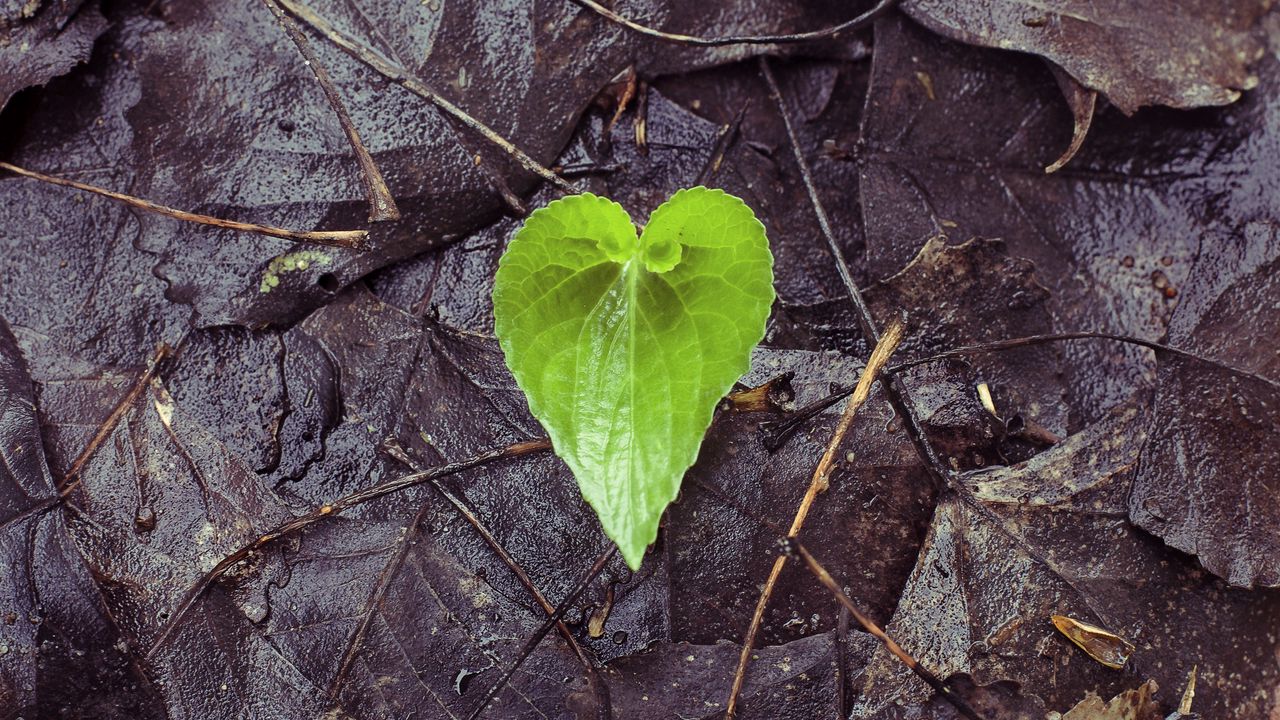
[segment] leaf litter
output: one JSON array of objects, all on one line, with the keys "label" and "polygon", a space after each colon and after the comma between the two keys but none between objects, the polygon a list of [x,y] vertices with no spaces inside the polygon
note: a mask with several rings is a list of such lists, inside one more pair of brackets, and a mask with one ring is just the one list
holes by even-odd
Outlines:
[{"label": "leaf litter", "polygon": [[[1270,328],[1276,212],[1269,193],[1274,59],[1262,60],[1259,87],[1231,108],[1180,115],[1148,110],[1129,120],[1102,109],[1077,159],[1050,178],[1041,169],[1064,148],[1071,124],[1051,75],[1035,64],[939,40],[891,14],[869,35],[850,36],[810,58],[773,63],[795,132],[838,244],[877,321],[901,314],[910,324],[904,360],[1011,336],[1090,329],[1161,340],[1235,368],[1098,341],[1074,341],[923,363],[899,373],[912,413],[944,464],[945,486],[879,390],[854,424],[845,453],[801,538],[865,611],[988,717],[1075,707],[1090,692],[1110,698],[1154,678],[1161,688],[1181,688],[1192,664],[1202,672],[1194,708],[1205,716],[1266,717],[1276,685],[1273,590],[1229,587],[1273,585],[1266,512],[1275,370],[1267,345],[1238,339]],[[216,268],[255,293],[263,278],[244,261],[254,247],[263,267],[284,248],[241,236],[211,260],[173,253],[151,281],[152,252],[189,230],[89,201],[72,213],[47,211],[64,192],[6,179],[8,268],[4,308],[31,368],[52,478],[63,476],[132,387],[142,387],[57,511],[55,484],[33,492],[49,509],[5,524],[42,544],[10,545],[15,598],[44,598],[44,636],[14,634],[10,654],[28,674],[10,682],[23,706],[106,717],[467,715],[547,615],[508,566],[429,482],[355,504],[331,517],[322,508],[407,473],[385,450],[389,436],[421,467],[464,460],[541,434],[500,363],[485,301],[494,263],[516,222],[499,218],[504,203],[485,173],[428,187],[474,187],[427,212],[492,208],[365,267],[300,277],[263,312],[196,267]],[[649,701],[677,717],[721,714],[751,608],[806,477],[838,417],[838,405],[776,437],[785,415],[720,412],[657,544],[637,574],[611,565],[566,613],[566,627],[604,673],[601,688],[558,631],[538,644],[486,717],[627,715]],[[675,189],[709,177],[749,202],[777,239],[780,301],[747,383],[794,371],[798,407],[821,401],[852,381],[867,348],[768,89],[753,61],[658,79],[604,132],[613,109],[587,110],[555,137],[533,137],[547,163],[584,172],[575,182],[645,212]],[[834,709],[861,717],[954,716],[867,636],[852,628],[828,593],[797,566],[782,576],[745,682],[741,717],[807,717]],[[140,49],[161,61],[177,47],[153,17],[123,14],[96,52],[102,59],[39,92],[3,120],[26,125],[7,160],[62,173],[78,151],[95,183],[173,202],[132,150],[139,82],[103,48]],[[605,544],[560,462],[540,454],[490,462],[442,479],[553,604],[565,597]],[[366,211],[343,140],[335,134],[321,175],[343,180],[301,203],[182,203],[188,208],[249,208],[333,227]],[[1052,628],[1052,614],[1066,614],[1133,640],[1132,677],[1097,664]],[[249,155],[226,147],[221,187],[254,178],[284,131],[267,123]],[[263,545],[202,590],[202,569],[294,518],[311,518],[299,531]],[[257,6],[259,46],[274,48],[267,66],[302,70],[280,31]],[[47,243],[74,243],[62,254],[87,270],[55,273],[29,232]],[[199,330],[176,300],[196,303],[195,324],[278,322],[273,330]],[[412,127],[360,120],[368,105],[350,103],[367,141]],[[166,338],[178,352],[146,383],[145,358]],[[1255,476],[1243,504],[1225,491],[1246,457]],[[362,73],[313,37],[336,81]],[[189,142],[173,131],[148,145],[162,156],[179,158]],[[1203,488],[1187,486],[1176,448],[1193,448]],[[313,125],[337,129],[303,73],[295,87],[315,100]],[[97,97],[116,108],[100,116],[63,110]],[[173,14],[175,32],[189,32],[210,18]],[[1000,420],[981,405],[975,387],[986,382]],[[385,263],[389,269],[348,290],[331,292]],[[584,81],[575,106],[612,78]],[[455,93],[451,65],[430,79]],[[702,63],[744,56],[730,47]],[[141,488],[164,493],[144,508]],[[556,197],[544,188],[527,205]]]}]

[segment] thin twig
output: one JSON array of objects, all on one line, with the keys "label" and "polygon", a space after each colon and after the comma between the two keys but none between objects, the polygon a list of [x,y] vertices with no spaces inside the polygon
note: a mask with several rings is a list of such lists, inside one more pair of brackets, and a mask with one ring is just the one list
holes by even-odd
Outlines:
[{"label": "thin twig", "polygon": [[[429,482],[463,517],[516,577],[521,584],[532,596],[548,617],[554,616],[555,609],[533,582],[524,569],[510,554],[465,502],[438,478],[432,478]],[[592,687],[596,692],[599,702],[598,715],[603,720],[609,720],[611,713],[609,690],[608,685],[600,675],[592,661],[563,620],[558,620],[554,626],[571,648],[582,664]],[[386,453],[415,472],[423,471],[421,466],[409,456],[398,443],[384,442],[383,447]]]},{"label": "thin twig", "polygon": [[290,13],[325,37],[346,53],[411,92],[428,101],[506,152],[524,169],[546,180],[565,193],[578,193],[578,188],[535,160],[489,127],[434,91],[404,68],[396,64],[337,29],[334,25],[311,9],[292,0],[276,0]]},{"label": "thin twig", "polygon": [[728,150],[732,147],[739,134],[740,128],[747,109],[747,104],[744,103],[737,113],[732,121],[721,126],[717,132],[711,156],[700,172],[694,184],[699,185],[704,185],[713,180],[718,173]]},{"label": "thin twig", "polygon": [[[1246,378],[1280,388],[1280,381],[1239,368],[1207,356],[1138,337],[1091,331],[1080,331],[1019,337],[960,347],[896,364],[885,368],[885,373],[894,375],[908,369],[947,358],[1006,351],[1029,346],[1059,342],[1092,339],[1106,340],[1133,345],[1215,367],[1236,376]],[[794,411],[783,420],[775,423],[762,423],[760,428],[766,432],[764,443],[772,452],[779,448],[796,430],[813,417],[852,393],[854,385],[838,387],[834,392]]]},{"label": "thin twig", "polygon": [[[825,240],[856,312],[861,331],[868,342],[881,340],[870,309],[853,279],[847,263],[833,233],[793,126],[790,115],[767,58],[762,56],[759,60],[760,68],[780,113],[800,171]],[[902,419],[905,431],[939,492],[951,485],[951,472],[928,441],[914,407],[909,401],[908,389],[890,368],[882,368],[880,372],[883,390],[896,415]],[[944,695],[950,701],[952,696]]]},{"label": "thin twig", "polygon": [[791,536],[784,540],[784,555],[794,555],[799,557],[810,571],[833,595],[839,602],[867,632],[875,637],[898,659],[910,669],[964,716],[973,720],[983,720],[957,693],[924,667],[889,636],[873,621],[859,610],[830,574],[798,540]]},{"label": "thin twig", "polygon": [[636,22],[617,13],[594,0],[569,0],[574,3],[634,32],[669,42],[692,46],[709,47],[744,44],[784,44],[810,41],[828,38],[863,27],[893,7],[897,0],[881,0],[869,10],[852,19],[833,26],[817,30],[798,33],[771,35],[754,35],[711,37],[704,37],[665,32]]},{"label": "thin twig", "polygon": [[1245,377],[1280,388],[1280,381],[1239,368],[1213,358],[1139,337],[1092,331],[1080,331],[1027,336],[956,348],[933,355],[905,362],[886,369],[890,372],[896,372],[930,362],[951,357],[981,353],[1005,351],[1022,347],[1055,342],[1088,339],[1109,340],[1143,347],[1157,352],[1175,356],[1212,366],[1241,377]]},{"label": "thin twig", "polygon": [[174,349],[165,343],[160,343],[145,368],[135,381],[128,392],[123,396],[100,426],[91,440],[73,461],[70,467],[59,483],[59,497],[64,500],[79,486],[81,473],[88,462],[96,453],[103,443],[112,433],[140,395],[156,375],[165,361],[173,355]]},{"label": "thin twig", "polygon": [[380,171],[361,139],[342,100],[327,73],[302,33],[274,0],[262,0],[298,49],[320,85],[344,132],[354,152],[361,171],[361,177],[370,206],[369,222],[400,220],[400,213]]},{"label": "thin twig", "polygon": [[[902,339],[903,326],[901,322],[891,324],[875,348],[861,374],[855,390],[840,418],[825,451],[815,469],[808,488],[796,512],[787,537],[797,537],[818,494],[828,488],[836,453],[851,425],[855,414],[870,394],[871,386]],[[745,677],[747,666],[767,605],[786,562],[786,555],[778,555],[760,596],[743,642],[737,667],[727,703],[725,716],[726,720],[732,720]]]},{"label": "thin twig", "polygon": [[466,470],[501,460],[514,458],[551,449],[550,443],[545,438],[518,442],[508,446],[487,451],[463,460],[408,474],[381,484],[352,493],[301,516],[288,520],[227,556],[195,583],[146,652],[147,659],[152,656],[208,587],[250,554],[284,537],[290,536],[318,522],[338,515],[344,511],[372,500]]},{"label": "thin twig", "polygon": [[87,184],[25,169],[0,160],[0,169],[7,170],[18,175],[65,187],[69,187],[106,197],[146,211],[184,221],[227,229],[249,232],[280,238],[343,248],[363,250],[367,249],[368,232],[364,230],[316,231],[297,231],[276,227],[235,221],[182,211],[128,195]]},{"label": "thin twig", "polygon": [[503,674],[494,685],[473,713],[469,716],[467,720],[477,720],[508,683],[513,675],[555,624],[560,622],[563,616],[590,584],[603,570],[605,566],[617,553],[617,545],[612,545],[599,556],[589,571],[559,605],[554,612],[525,643],[515,662]]},{"label": "thin twig", "polygon": [[[860,329],[868,343],[879,341],[880,336],[874,318],[852,276],[847,262],[834,234],[797,136],[790,112],[772,71],[769,59],[763,56],[758,59],[760,69],[781,116],[801,175],[825,241],[856,313]],[[938,490],[950,485],[950,470],[927,440],[921,423],[913,406],[907,401],[908,395],[907,388],[894,374],[886,370],[883,387],[890,405],[902,420],[907,436],[924,463],[925,470]]]}]

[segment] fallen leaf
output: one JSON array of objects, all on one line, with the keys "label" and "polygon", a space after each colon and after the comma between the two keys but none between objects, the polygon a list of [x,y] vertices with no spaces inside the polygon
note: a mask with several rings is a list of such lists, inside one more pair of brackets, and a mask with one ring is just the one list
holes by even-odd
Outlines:
[{"label": "fallen leaf", "polygon": [[1159,720],[1161,716],[1158,704],[1152,699],[1158,688],[1155,682],[1149,680],[1137,689],[1128,690],[1114,697],[1108,702],[1104,702],[1098,695],[1090,693],[1063,716],[1061,720]]},{"label": "fallen leaf", "polygon": [[[723,708],[737,663],[740,647],[726,642],[713,645],[695,645],[687,643],[666,643],[609,664],[608,676],[620,719],[669,718],[709,719],[724,716]],[[826,632],[761,650],[754,654],[748,673],[748,688],[737,716],[745,720],[798,720],[831,714],[836,711],[837,702],[832,689],[836,639],[834,632]]]},{"label": "fallen leaf", "polygon": [[159,717],[150,702],[151,685],[122,649],[119,631],[67,531],[59,505],[58,492],[46,462],[35,406],[35,394],[26,364],[7,325],[0,320],[0,565],[0,694],[7,715],[73,710],[100,717]]},{"label": "fallen leaf", "polygon": [[1280,457],[1272,450],[1280,423],[1280,355],[1267,339],[1280,336],[1280,310],[1273,300],[1280,291],[1280,226],[1260,221],[1249,225],[1242,236],[1226,239],[1205,250],[1190,279],[1170,325],[1169,343],[1220,361],[1239,371],[1180,356],[1161,356],[1149,439],[1129,503],[1132,521],[1179,549],[1195,555],[1207,569],[1237,586],[1280,586],[1280,507],[1273,501],[1280,489]]},{"label": "fallen leaf", "polygon": [[1055,615],[1050,618],[1055,627],[1093,659],[1113,669],[1119,669],[1123,667],[1134,649],[1133,645],[1126,640],[1102,628],[1061,615]]},{"label": "fallen leaf", "polygon": [[92,0],[30,0],[24,3],[10,2],[0,12],[0,109],[4,108],[15,93],[25,88],[44,84],[50,79],[67,72],[80,63],[88,61],[96,38],[107,28],[107,23],[99,11],[97,2]]},{"label": "fallen leaf", "polygon": [[[1162,337],[1201,247],[1200,238],[1237,235],[1250,217],[1277,215],[1268,195],[1257,193],[1254,181],[1234,182],[1244,167],[1271,167],[1261,159],[1276,143],[1269,131],[1278,96],[1271,85],[1231,108],[1225,117],[1151,113],[1129,119],[1105,111],[1094,118],[1089,140],[1067,168],[1047,176],[1042,167],[1060,154],[1067,125],[1055,81],[1039,62],[942,41],[901,18],[886,17],[878,22],[867,107],[861,126],[862,154],[858,190],[863,213],[867,272],[881,278],[906,265],[927,239],[943,234],[953,243],[979,237],[1004,239],[1010,255],[1033,261],[1039,282],[1050,292],[1054,331],[1101,330],[1157,340]],[[1092,343],[1062,345],[1062,367],[1075,423],[1089,422],[1153,381],[1154,364],[1147,351]],[[928,72],[938,100],[929,101],[914,73]],[[1273,78],[1275,64],[1267,59],[1258,70]],[[1144,149],[1137,155],[1130,151],[1136,141]]]},{"label": "fallen leaf", "polygon": [[1142,106],[1159,104],[1182,108],[1229,104],[1240,98],[1240,91],[1251,89],[1259,82],[1247,69],[1263,55],[1263,45],[1251,31],[1270,6],[1269,0],[1224,3],[1212,0],[1136,4],[1117,2],[1103,4],[1066,0],[1045,5],[1031,2],[1003,2],[994,8],[980,2],[941,2],[937,0],[910,0],[902,6],[906,13],[932,30],[964,42],[1041,55],[1062,67],[1084,86],[1104,93],[1112,103],[1129,115]]},{"label": "fallen leaf", "polygon": [[[1126,499],[1135,478],[1147,420],[1137,408],[1122,408],[1021,465],[968,472],[956,492],[939,502],[928,537],[887,632],[935,673],[967,672],[979,683],[1010,679],[1051,706],[1074,704],[1085,691],[1120,693],[1125,677],[1085,656],[1049,624],[1050,615],[1067,614],[1131,638],[1137,647],[1129,664],[1135,671],[1176,688],[1194,663],[1200,670],[1196,708],[1208,717],[1228,712],[1244,717],[1264,717],[1269,703],[1265,689],[1280,679],[1274,663],[1240,665],[1240,652],[1252,657],[1273,657],[1276,640],[1268,631],[1280,611],[1275,598],[1234,589],[1198,568],[1190,559],[1169,556],[1158,542],[1128,525]],[[876,651],[866,671],[854,717],[870,717],[893,703],[916,704],[931,696],[930,690],[883,651]],[[1212,614],[1211,625],[1199,619]]]}]

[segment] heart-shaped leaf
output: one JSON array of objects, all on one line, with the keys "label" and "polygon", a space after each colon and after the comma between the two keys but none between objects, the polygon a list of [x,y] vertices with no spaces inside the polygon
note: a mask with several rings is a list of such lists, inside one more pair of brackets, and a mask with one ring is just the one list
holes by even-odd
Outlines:
[{"label": "heart-shaped leaf", "polygon": [[655,539],[660,515],[677,494],[684,473],[693,463],[717,403],[749,366],[750,350],[761,340],[772,301],[772,258],[762,224],[741,200],[718,190],[699,187],[680,191],[655,211],[641,235],[618,203],[590,194],[565,197],[530,215],[501,258],[494,289],[495,328],[508,365],[561,458],[570,466],[585,497],[633,570],[639,567],[646,547]]}]

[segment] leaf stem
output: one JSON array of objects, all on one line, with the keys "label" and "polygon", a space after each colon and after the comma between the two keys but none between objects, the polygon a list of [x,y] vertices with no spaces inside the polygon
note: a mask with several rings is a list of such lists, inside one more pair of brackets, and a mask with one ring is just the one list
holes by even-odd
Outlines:
[{"label": "leaf stem", "polygon": [[380,171],[361,139],[345,106],[329,76],[303,34],[275,0],[262,0],[297,48],[320,85],[343,130],[347,137],[360,167],[362,179],[370,207],[368,222],[392,221],[400,219],[401,215]]},{"label": "leaf stem", "polygon": [[[836,452],[851,426],[855,413],[869,397],[871,386],[902,339],[903,325],[899,320],[890,325],[876,346],[861,374],[858,383],[814,472],[807,490],[796,512],[787,534],[787,538],[797,538],[817,495],[828,488]],[[725,713],[726,720],[732,720],[736,712],[737,703],[745,678],[747,665],[767,606],[787,559],[786,555],[778,555],[759,598],[743,642]]]},{"label": "leaf stem", "polygon": [[882,0],[870,9],[855,18],[833,26],[811,31],[787,34],[705,37],[666,32],[644,25],[619,14],[594,0],[569,0],[575,4],[634,32],[668,42],[697,47],[711,47],[746,44],[787,44],[828,38],[863,27],[896,5],[896,0]]},{"label": "leaf stem", "polygon": [[311,9],[292,0],[276,0],[290,13],[314,29],[349,55],[416,95],[428,101],[506,152],[523,168],[551,183],[563,192],[571,194],[579,192],[578,188],[538,162],[489,127],[434,91],[404,68],[399,66],[337,29],[334,25]]},{"label": "leaf stem", "polygon": [[341,248],[363,250],[367,249],[368,232],[364,230],[314,231],[297,231],[271,226],[229,220],[179,210],[121,193],[80,182],[25,169],[0,160],[0,168],[21,176],[60,186],[68,187],[103,196],[142,210],[184,221],[233,230],[250,232],[283,239],[300,241]]},{"label": "leaf stem", "polygon": [[961,697],[907,652],[870,618],[863,614],[843,591],[833,577],[795,537],[789,537],[783,541],[784,554],[798,556],[810,571],[833,595],[845,610],[870,634],[877,638],[889,651],[963,715],[971,720],[983,720]]},{"label": "leaf stem", "polygon": [[87,445],[73,461],[70,467],[59,483],[59,499],[66,499],[80,483],[80,476],[85,466],[115,429],[140,395],[156,376],[166,361],[174,355],[174,348],[162,342],[157,348],[145,368],[125,395],[121,398]]},{"label": "leaf stem", "polygon": [[[453,492],[438,478],[432,478],[429,482],[463,517],[510,570],[543,610],[548,618],[555,616],[555,608],[537,587],[522,566],[518,563],[459,495]],[[555,627],[580,660],[599,701],[598,716],[604,720],[609,720],[611,713],[609,687],[597,670],[593,662],[562,619],[555,622]],[[424,469],[397,443],[392,441],[383,443],[383,448],[386,453],[415,472],[420,472]]]},{"label": "leaf stem", "polygon": [[600,555],[587,573],[557,607],[554,613],[545,620],[539,628],[525,643],[512,666],[506,670],[486,695],[479,706],[468,716],[468,720],[478,720],[490,704],[505,687],[517,670],[555,624],[559,623],[567,611],[590,584],[603,570],[605,566],[618,552],[618,546],[611,543],[609,548]]},{"label": "leaf stem", "polygon": [[185,596],[145,653],[148,660],[161,646],[198,599],[213,583],[250,554],[284,537],[290,536],[318,522],[338,515],[343,511],[381,497],[469,469],[498,461],[549,450],[551,446],[548,440],[540,438],[520,442],[483,452],[463,460],[408,474],[381,484],[352,493],[283,523],[225,557],[189,589]]},{"label": "leaf stem", "polygon": [[[1048,343],[1092,339],[1105,340],[1129,344],[1212,366],[1235,376],[1247,378],[1279,388],[1279,381],[1228,364],[1207,356],[1138,337],[1095,331],[1077,331],[1019,337],[960,347],[896,364],[885,368],[885,373],[894,374],[910,368],[948,358],[986,353],[999,352]],[[797,410],[784,420],[776,423],[762,423],[761,427],[766,433],[763,443],[771,451],[776,451],[802,425],[854,391],[853,385],[838,388],[832,393]]]}]

